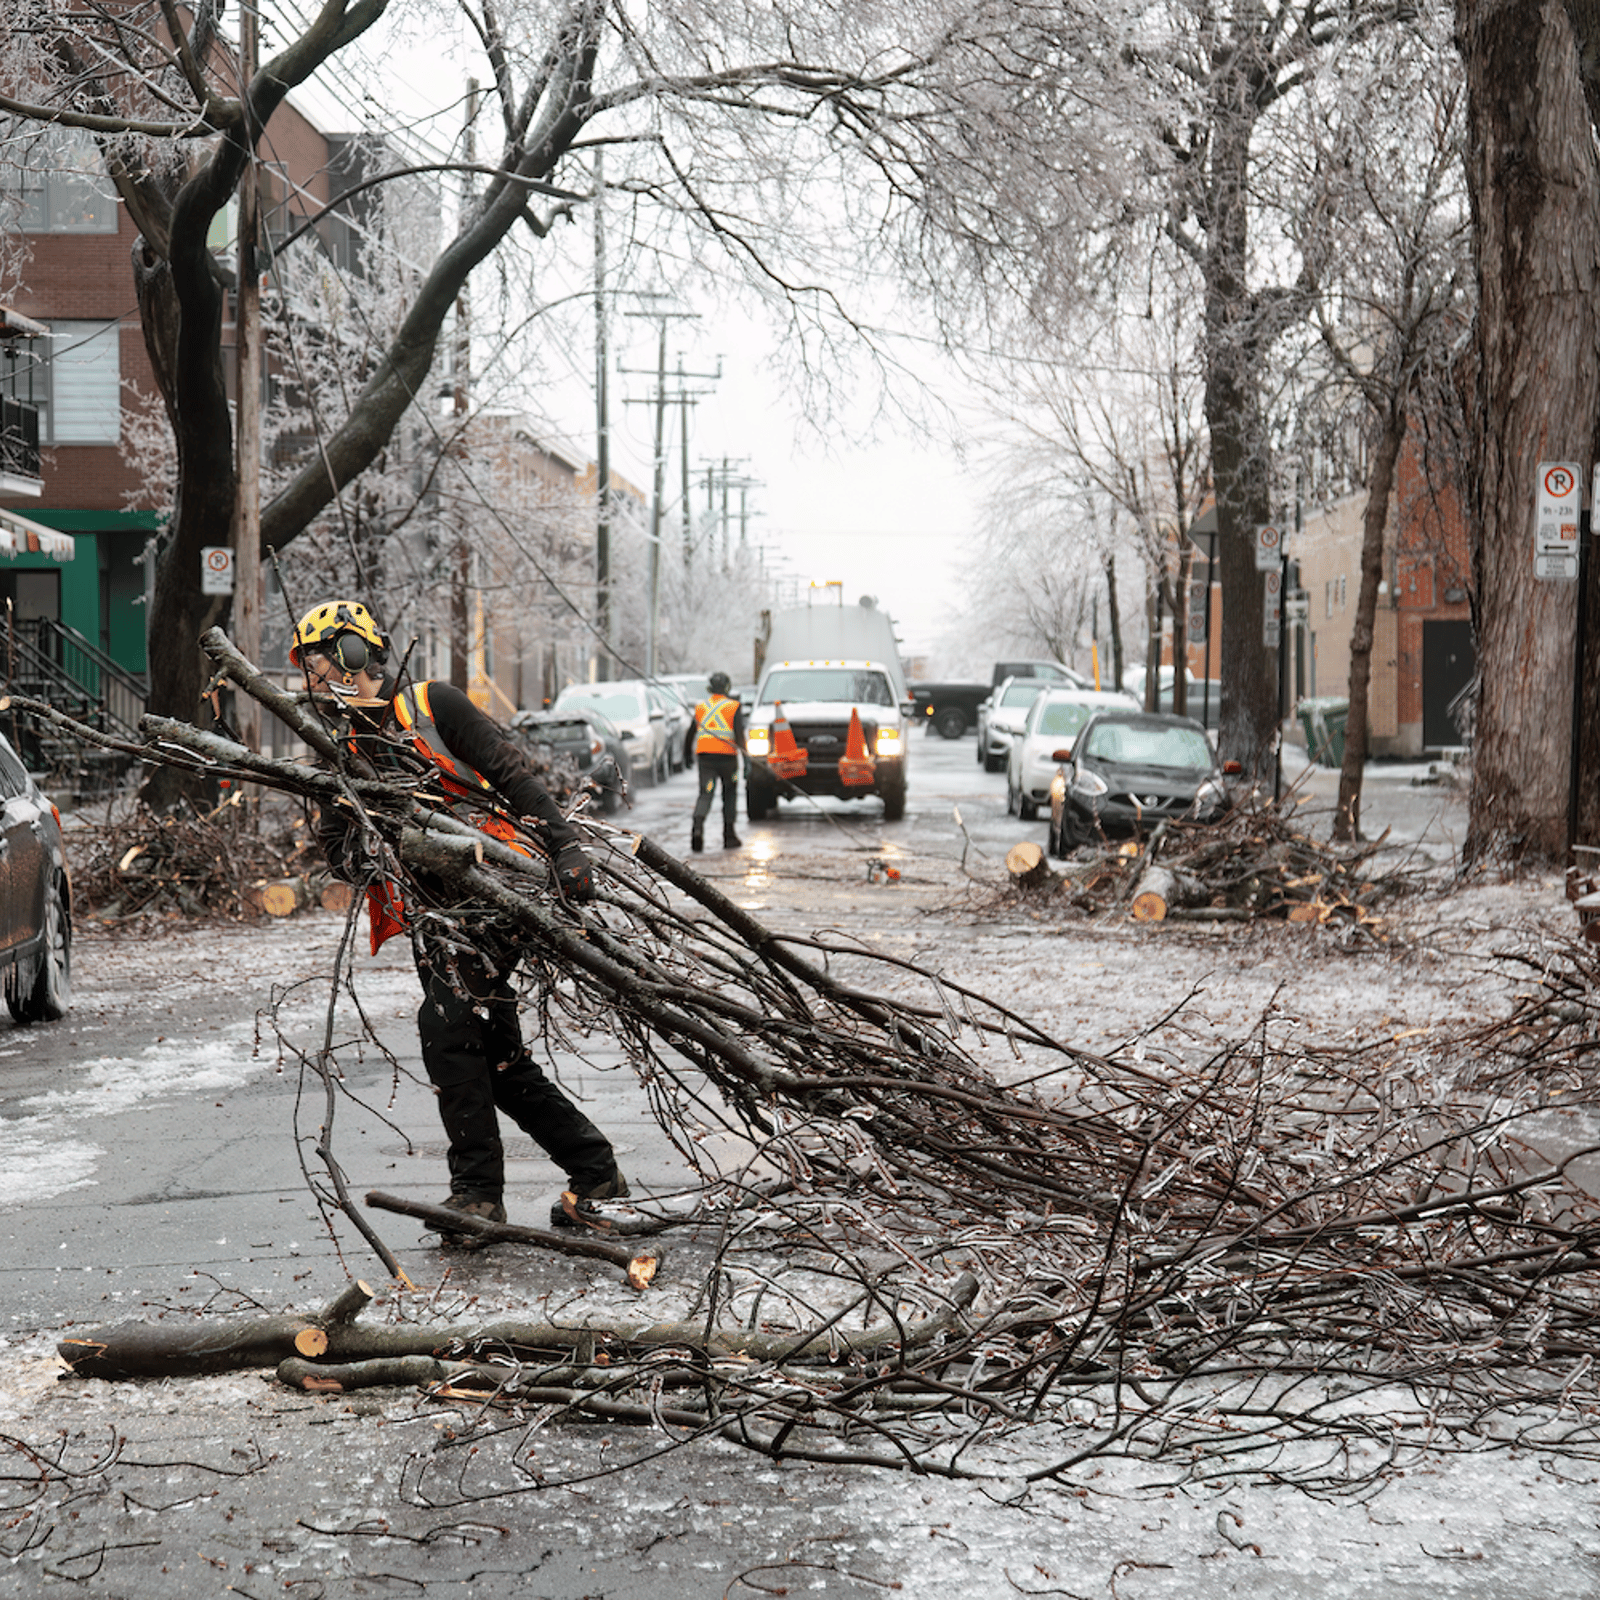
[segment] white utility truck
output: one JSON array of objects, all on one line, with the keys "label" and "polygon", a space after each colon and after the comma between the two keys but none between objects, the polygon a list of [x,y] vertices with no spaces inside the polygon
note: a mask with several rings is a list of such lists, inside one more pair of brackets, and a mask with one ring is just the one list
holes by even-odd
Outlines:
[{"label": "white utility truck", "polygon": [[764,820],[782,798],[819,794],[847,799],[880,798],[885,820],[898,821],[904,816],[909,725],[914,709],[906,684],[890,617],[869,597],[854,606],[826,603],[780,611],[773,616],[755,702],[746,708],[747,808],[751,821]]}]

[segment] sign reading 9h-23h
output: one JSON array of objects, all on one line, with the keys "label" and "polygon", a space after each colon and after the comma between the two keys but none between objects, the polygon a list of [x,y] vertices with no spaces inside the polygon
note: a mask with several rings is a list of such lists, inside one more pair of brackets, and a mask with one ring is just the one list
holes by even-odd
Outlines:
[{"label": "sign reading 9h-23h", "polygon": [[1534,543],[1535,575],[1537,579],[1577,579],[1579,567],[1579,534],[1581,503],[1581,467],[1576,463],[1544,462],[1539,464]]}]

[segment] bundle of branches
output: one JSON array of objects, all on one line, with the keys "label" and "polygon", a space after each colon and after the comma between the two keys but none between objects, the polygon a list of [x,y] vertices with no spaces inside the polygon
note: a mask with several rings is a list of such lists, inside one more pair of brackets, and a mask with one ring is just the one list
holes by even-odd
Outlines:
[{"label": "bundle of branches", "polygon": [[1462,1077],[1478,1089],[1504,1091],[1570,1105],[1591,1102],[1600,1088],[1600,948],[1581,934],[1568,937],[1545,936],[1531,943],[1497,952],[1491,966],[1522,984],[1507,1015],[1473,1029],[1462,1039]]},{"label": "bundle of branches", "polygon": [[[381,781],[364,770],[338,729],[269,688],[220,635],[207,637],[218,666],[299,729],[328,767],[273,762],[182,724],[147,718],[148,755],[352,808],[376,875],[402,884],[439,935],[470,944],[489,925],[513,935],[531,958],[531,997],[554,1037],[604,1030],[622,1042],[666,1134],[717,1193],[702,1295],[658,1336],[627,1319],[583,1317],[562,1336],[423,1329],[426,1351],[500,1369],[495,1400],[553,1414],[633,1416],[686,1440],[711,1431],[763,1451],[959,1475],[1060,1479],[1106,1454],[1167,1462],[1191,1478],[1247,1471],[1334,1493],[1379,1476],[1410,1447],[1494,1448],[1526,1439],[1548,1453],[1599,1453],[1600,1216],[1575,1153],[1553,1160],[1518,1104],[1485,1104],[1405,1042],[1311,1054],[1269,1025],[1215,1052],[1092,1054],[991,999],[840,939],[775,934],[649,840],[590,825],[588,839],[605,887],[592,908],[562,903],[540,858],[505,848],[439,810],[424,772]],[[308,1054],[330,1097],[321,1140],[336,1204],[375,1240],[332,1159],[334,1063]],[[472,1496],[458,1477],[447,1492],[423,1472],[410,1487],[421,1501]],[[869,988],[866,976],[925,985],[916,1001]],[[1000,1051],[1011,1067],[1008,1086],[979,1059]],[[1244,824],[1192,841],[1220,851]]]},{"label": "bundle of branches", "polygon": [[1075,861],[1061,891],[1072,905],[1091,914],[1124,907],[1138,920],[1190,919],[1239,920],[1272,919],[1331,928],[1355,938],[1384,942],[1389,933],[1377,907],[1416,886],[1416,875],[1403,866],[1381,860],[1386,838],[1343,847],[1312,837],[1302,815],[1290,805],[1269,803],[1236,808],[1215,824],[1171,819],[1160,822],[1140,847],[1109,845]]},{"label": "bundle of branches", "polygon": [[79,912],[107,922],[145,917],[238,918],[260,914],[259,896],[251,895],[253,885],[292,878],[321,868],[321,859],[298,808],[259,809],[245,804],[236,789],[214,809],[159,815],[140,805],[98,827],[78,829],[73,836],[73,885]]}]

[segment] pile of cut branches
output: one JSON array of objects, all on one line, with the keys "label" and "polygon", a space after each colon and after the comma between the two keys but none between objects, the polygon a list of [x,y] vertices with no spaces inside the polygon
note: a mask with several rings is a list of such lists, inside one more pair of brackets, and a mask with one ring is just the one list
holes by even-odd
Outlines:
[{"label": "pile of cut branches", "polygon": [[139,805],[99,826],[76,829],[72,839],[73,889],[78,914],[111,923],[151,917],[230,920],[262,915],[259,886],[321,872],[321,857],[298,808],[249,806],[236,792],[210,812],[158,815]]},{"label": "pile of cut branches", "polygon": [[[1374,1483],[1410,1450],[1535,1447],[1547,1455],[1600,1458],[1600,1206],[1586,1181],[1588,1151],[1552,1149],[1538,1100],[1463,1089],[1449,1037],[1380,1039],[1314,1052],[1274,1016],[1223,1046],[1096,1055],[984,995],[841,937],[776,934],[650,840],[581,819],[602,889],[592,906],[563,902],[541,855],[509,850],[450,816],[423,770],[380,779],[362,765],[332,707],[305,709],[264,684],[221,635],[205,641],[220,669],[286,719],[328,763],[323,769],[270,761],[183,724],[146,718],[147,755],[349,808],[373,878],[401,884],[414,921],[467,948],[492,926],[524,948],[526,997],[552,1046],[579,1053],[597,1030],[622,1044],[665,1135],[704,1181],[705,1204],[656,1223],[689,1227],[703,1260],[675,1314],[660,1323],[593,1309],[560,1328],[423,1329],[405,1349],[375,1348],[374,1360],[422,1354],[473,1369],[378,1368],[531,1415],[633,1419],[681,1443],[713,1433],[762,1452],[949,1475],[1071,1481],[1087,1461],[1114,1455],[1164,1464],[1189,1481],[1246,1473],[1332,1494]],[[1330,863],[1285,826],[1240,816],[1220,830],[1167,830],[1192,869],[1237,880],[1246,854],[1274,859],[1278,887],[1255,893],[1261,907],[1315,873],[1321,904],[1346,882],[1363,905],[1365,852]],[[284,1040],[310,1081],[323,1085],[312,1187],[332,1229],[347,1216],[400,1277],[334,1154],[340,1075],[332,1046]],[[542,1488],[488,1442],[484,1488],[419,1467],[406,1492],[429,1506],[505,1495],[505,1472]],[[334,1341],[342,1370],[308,1376],[345,1387],[363,1342],[347,1329]],[[651,1277],[651,1297],[685,1293],[670,1273]]]},{"label": "pile of cut branches", "polygon": [[1093,914],[1125,909],[1138,920],[1278,920],[1333,929],[1352,938],[1382,942],[1390,936],[1379,907],[1416,888],[1419,875],[1384,858],[1385,838],[1344,847],[1314,838],[1293,806],[1272,804],[1238,808],[1211,825],[1170,819],[1158,824],[1143,844],[1079,851],[1061,882],[1060,894],[1072,907]]}]

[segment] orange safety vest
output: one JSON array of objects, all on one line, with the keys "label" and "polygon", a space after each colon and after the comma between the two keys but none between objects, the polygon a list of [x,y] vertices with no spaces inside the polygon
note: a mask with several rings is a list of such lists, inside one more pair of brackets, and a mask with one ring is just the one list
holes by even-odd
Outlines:
[{"label": "orange safety vest", "polygon": [[699,731],[695,746],[696,754],[738,755],[738,748],[734,731],[734,720],[741,703],[733,698],[714,694],[710,700],[698,703],[695,709],[695,718]]},{"label": "orange safety vest", "polygon": [[[452,797],[451,814],[526,855],[532,854],[523,836],[510,820],[472,802],[494,794],[494,786],[471,766],[455,757],[444,743],[433,716],[429,696],[430,681],[403,689],[393,702],[397,722],[411,737],[415,750],[440,771],[440,786]],[[391,882],[369,889],[368,902],[370,942],[373,955],[393,935],[406,930],[405,908],[397,886]]]}]

